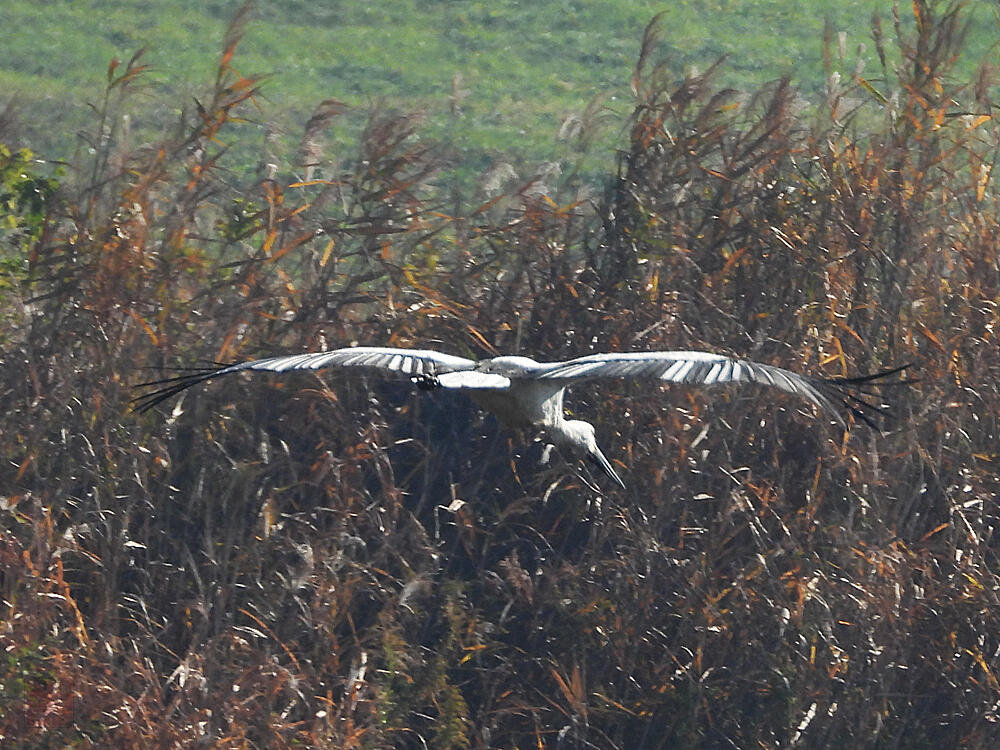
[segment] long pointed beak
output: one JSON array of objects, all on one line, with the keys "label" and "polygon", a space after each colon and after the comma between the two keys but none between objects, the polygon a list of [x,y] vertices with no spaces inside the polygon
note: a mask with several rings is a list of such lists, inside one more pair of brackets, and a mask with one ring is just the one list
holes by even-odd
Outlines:
[{"label": "long pointed beak", "polygon": [[626,486],[615,470],[613,466],[599,449],[595,447],[593,451],[586,454],[587,459],[592,463],[598,467],[618,484],[624,490]]}]

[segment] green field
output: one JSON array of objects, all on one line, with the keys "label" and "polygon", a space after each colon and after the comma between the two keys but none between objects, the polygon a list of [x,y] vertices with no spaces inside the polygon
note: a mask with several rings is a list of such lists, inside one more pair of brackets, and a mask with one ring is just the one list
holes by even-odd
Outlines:
[{"label": "green field", "polygon": [[[5,2],[0,112],[0,746],[3,750],[168,748],[364,750],[820,748],[993,750],[1000,746],[1000,184],[1000,70],[985,63],[996,4],[913,0],[865,44],[872,5],[808,3],[676,3],[649,28],[658,6],[636,3],[331,3],[315,0],[234,15],[237,5]],[[531,431],[508,430],[427,367],[410,383],[399,352],[374,369],[350,353],[314,373],[211,366],[357,345],[436,350],[475,359],[513,353],[554,363],[601,352],[711,352],[730,358],[660,354],[716,364],[675,371],[670,384],[570,367],[570,379],[519,382],[531,394],[572,384],[565,405],[552,395]],[[552,413],[563,411],[599,443],[621,484],[606,481],[570,450],[552,449]],[[599,124],[590,140],[558,136],[566,117],[584,111]],[[529,183],[546,165],[563,176]]]},{"label": "green field", "polygon": [[[726,55],[722,82],[745,89],[788,73],[807,94],[823,88],[823,29],[827,19],[846,58],[834,65],[852,72],[859,45],[871,71],[877,68],[869,26],[873,10],[882,14],[887,35],[892,35],[891,4],[882,0],[846,0],[842,3],[714,0],[672,2],[563,0],[549,3],[409,0],[376,3],[288,1],[262,4],[254,11],[235,61],[241,74],[268,74],[260,99],[261,139],[267,131],[279,151],[295,144],[310,113],[321,100],[334,98],[361,112],[376,104],[426,113],[431,121],[423,132],[453,148],[459,160],[474,170],[501,156],[528,163],[559,158],[570,146],[558,143],[561,124],[601,95],[609,114],[629,112],[629,80],[645,26],[657,12],[665,12],[660,57],[676,68],[678,78],[690,68],[702,69]],[[160,128],[212,82],[225,28],[241,4],[231,0],[202,2],[31,2],[12,0],[5,4],[0,83],[4,103],[13,105],[16,141],[52,158],[67,158],[80,143],[74,134],[94,126],[88,105],[101,99],[108,62],[146,48],[145,61],[151,65],[136,138],[141,139],[145,128]],[[983,55],[996,28],[993,4],[978,1],[971,6],[973,22],[967,46],[970,63]],[[615,124],[597,142],[605,155],[617,143],[622,117],[608,117]],[[348,140],[350,129],[333,137]]]}]

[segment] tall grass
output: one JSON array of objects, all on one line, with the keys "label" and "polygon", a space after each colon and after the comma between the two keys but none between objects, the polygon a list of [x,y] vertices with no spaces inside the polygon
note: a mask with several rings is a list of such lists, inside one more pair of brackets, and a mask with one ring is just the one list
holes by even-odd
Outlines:
[{"label": "tall grass", "polygon": [[[657,20],[649,26],[632,82],[635,99],[619,163],[602,196],[589,198],[555,176],[456,198],[434,186],[442,152],[421,137],[421,121],[405,113],[372,111],[352,156],[325,153],[325,134],[343,111],[340,102],[324,101],[306,123],[296,165],[261,156],[260,174],[243,185],[227,168],[227,143],[240,136],[242,119],[266,117],[258,78],[239,75],[233,65],[245,15],[226,34],[216,79],[159,142],[133,148],[120,126],[143,79],[142,57],[111,66],[91,145],[37,210],[2,198],[24,260],[4,271],[0,406],[0,563],[3,611],[0,734],[6,747],[601,747],[992,747],[998,736],[997,410],[998,210],[992,173],[998,140],[989,68],[965,82],[951,72],[962,43],[962,3],[914,3],[915,31],[891,18],[874,26],[884,69],[866,79],[830,64],[825,100],[807,105],[789,80],[747,95],[716,86],[714,70],[679,80],[657,57]],[[145,416],[129,413],[132,386],[166,368],[357,343],[432,346],[468,356],[520,352],[547,359],[603,350],[709,348],[833,376],[913,360],[921,382],[890,394],[895,416],[883,435],[861,426],[846,435],[770,393],[579,387],[570,404],[597,415],[600,435],[630,488],[605,494],[571,461],[542,462],[540,444],[522,445],[464,402],[380,380],[314,376],[221,380]]]}]

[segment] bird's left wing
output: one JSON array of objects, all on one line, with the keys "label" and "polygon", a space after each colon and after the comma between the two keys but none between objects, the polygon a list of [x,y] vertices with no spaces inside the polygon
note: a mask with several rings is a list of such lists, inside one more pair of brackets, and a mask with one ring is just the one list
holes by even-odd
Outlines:
[{"label": "bird's left wing", "polygon": [[144,412],[192,386],[218,377],[242,371],[262,371],[280,373],[298,370],[316,370],[324,368],[359,368],[390,373],[398,372],[415,378],[472,369],[476,363],[472,360],[431,350],[416,350],[380,347],[351,347],[336,350],[266,358],[229,365],[192,371],[175,377],[138,384],[137,388],[154,388],[132,400],[134,411]]},{"label": "bird's left wing", "polygon": [[871,417],[881,414],[881,407],[862,397],[869,394],[864,387],[903,370],[906,366],[851,378],[824,378],[801,375],[779,367],[706,352],[690,351],[663,351],[659,352],[613,353],[590,355],[563,362],[550,363],[545,369],[530,376],[542,379],[580,380],[596,378],[644,378],[706,386],[727,383],[758,383],[805,398],[821,410],[829,412],[841,425],[845,425],[843,413],[850,413],[874,427]]}]

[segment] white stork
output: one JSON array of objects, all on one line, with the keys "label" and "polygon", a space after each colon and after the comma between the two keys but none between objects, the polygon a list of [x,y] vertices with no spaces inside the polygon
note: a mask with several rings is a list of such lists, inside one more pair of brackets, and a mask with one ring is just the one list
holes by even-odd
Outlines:
[{"label": "white stork", "polygon": [[[561,362],[539,362],[524,356],[504,356],[477,361],[431,350],[358,346],[329,351],[266,358],[196,371],[136,386],[153,388],[134,399],[134,410],[144,412],[197,383],[248,370],[278,373],[326,368],[356,369],[409,375],[412,383],[425,390],[440,388],[466,391],[479,407],[495,415],[502,424],[513,429],[535,429],[545,434],[555,444],[592,461],[621,487],[626,486],[596,443],[594,426],[583,420],[567,420],[562,409],[566,387],[586,379],[637,378],[705,386],[726,383],[759,383],[806,399],[846,428],[844,414],[852,414],[874,427],[871,417],[881,413],[882,407],[865,399],[865,388],[909,366],[848,378],[824,378],[802,375],[770,365],[700,351],[671,351],[593,354]],[[910,382],[897,380],[882,384]]]}]

